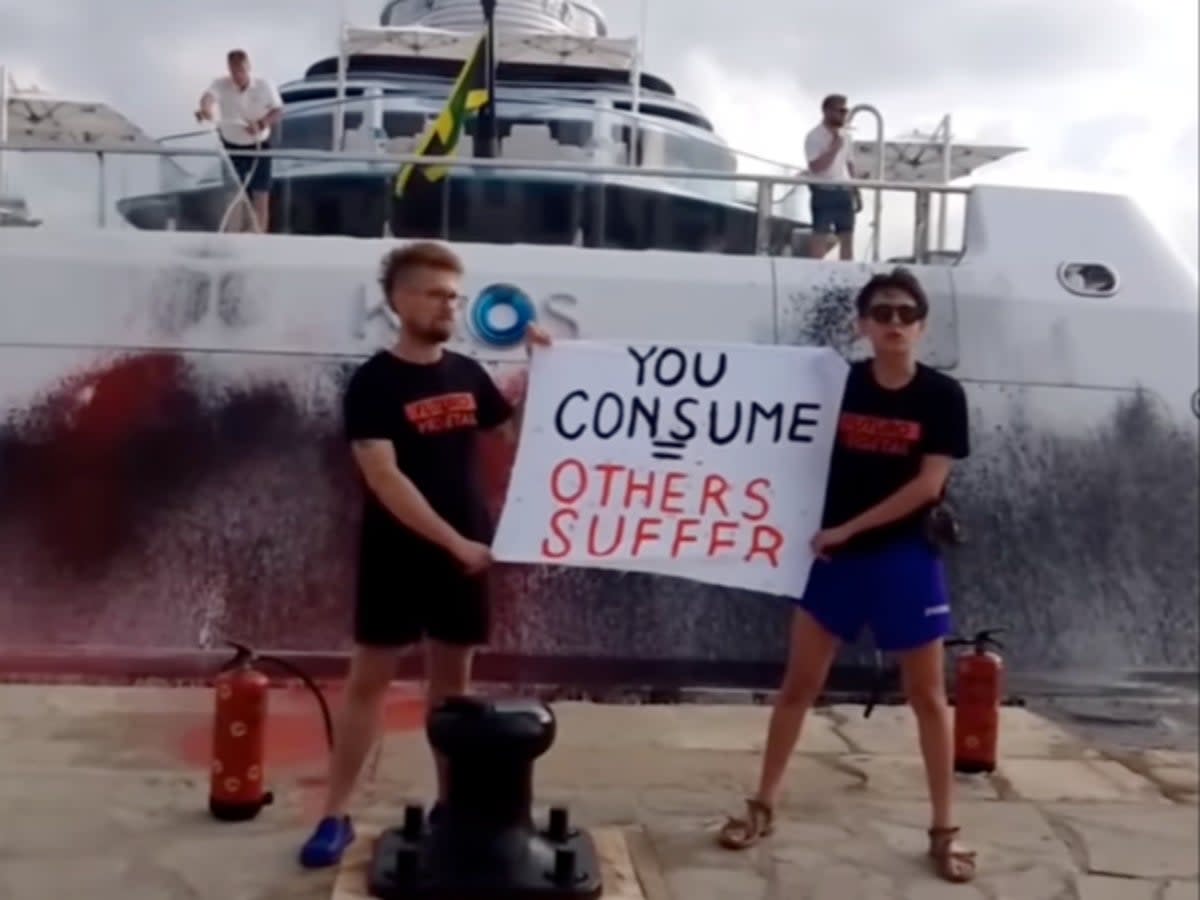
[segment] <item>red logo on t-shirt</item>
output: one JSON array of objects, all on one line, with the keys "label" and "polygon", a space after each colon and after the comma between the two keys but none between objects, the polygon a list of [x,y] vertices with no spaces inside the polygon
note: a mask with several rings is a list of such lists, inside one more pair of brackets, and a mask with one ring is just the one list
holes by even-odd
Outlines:
[{"label": "red logo on t-shirt", "polygon": [[842,445],[851,450],[897,455],[908,455],[921,439],[922,429],[920,422],[900,419],[892,419],[844,412],[839,418],[839,438]]},{"label": "red logo on t-shirt", "polygon": [[457,429],[477,427],[477,406],[475,396],[469,392],[457,392],[439,395],[406,404],[404,410],[408,420],[420,434],[438,434]]}]

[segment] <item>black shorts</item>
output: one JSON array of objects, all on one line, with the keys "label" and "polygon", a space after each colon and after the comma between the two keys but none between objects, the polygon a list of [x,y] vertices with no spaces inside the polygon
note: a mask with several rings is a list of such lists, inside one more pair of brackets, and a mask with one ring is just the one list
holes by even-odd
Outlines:
[{"label": "black shorts", "polygon": [[272,157],[247,156],[245,152],[270,151],[270,143],[265,143],[260,146],[252,145],[245,146],[232,144],[223,141],[236,177],[243,186],[247,193],[264,193],[270,190],[272,182]]},{"label": "black shorts", "polygon": [[361,645],[380,647],[406,647],[427,638],[450,645],[473,646],[487,643],[490,631],[490,621],[486,575],[469,576],[442,551],[433,548],[422,554],[389,552],[377,543],[365,543],[360,550],[354,628],[354,641]]},{"label": "black shorts", "polygon": [[826,187],[810,184],[810,207],[813,234],[833,233],[839,235],[854,233],[856,216],[854,194],[848,187]]}]

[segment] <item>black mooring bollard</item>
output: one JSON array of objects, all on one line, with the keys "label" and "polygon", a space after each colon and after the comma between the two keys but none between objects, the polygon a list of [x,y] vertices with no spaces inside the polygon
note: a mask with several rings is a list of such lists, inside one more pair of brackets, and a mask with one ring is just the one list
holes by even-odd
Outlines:
[{"label": "black mooring bollard", "polygon": [[596,900],[603,891],[600,868],[594,844],[586,832],[571,827],[566,808],[551,809],[547,826],[540,830],[532,820],[533,762],[550,748],[557,734],[553,712],[542,702],[520,699],[452,698],[431,712],[426,723],[430,744],[447,759],[447,798],[435,822],[427,822],[422,807],[407,807],[402,826],[385,832],[376,845],[367,880],[373,896],[388,900]]}]

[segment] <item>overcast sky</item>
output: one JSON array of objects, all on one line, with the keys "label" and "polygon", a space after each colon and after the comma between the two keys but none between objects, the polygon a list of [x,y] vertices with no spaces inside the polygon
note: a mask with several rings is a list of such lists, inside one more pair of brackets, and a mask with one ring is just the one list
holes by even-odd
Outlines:
[{"label": "overcast sky", "polygon": [[[952,113],[958,139],[1024,145],[1030,151],[981,171],[980,181],[1116,190],[1134,195],[1193,266],[1197,258],[1197,18],[1198,0],[817,0],[647,0],[646,66],[702,107],[733,147],[783,161],[798,160],[804,132],[813,125],[821,95],[836,89],[882,110],[890,137],[934,127],[944,113]],[[338,0],[0,0],[0,62],[10,65],[21,82],[110,101],[154,135],[188,130],[197,95],[223,66],[223,53],[234,44],[248,48],[259,72],[281,83],[299,77],[307,64],[335,49]],[[599,0],[615,36],[636,34],[641,0]],[[360,24],[374,23],[381,0],[345,0],[351,19]]]}]

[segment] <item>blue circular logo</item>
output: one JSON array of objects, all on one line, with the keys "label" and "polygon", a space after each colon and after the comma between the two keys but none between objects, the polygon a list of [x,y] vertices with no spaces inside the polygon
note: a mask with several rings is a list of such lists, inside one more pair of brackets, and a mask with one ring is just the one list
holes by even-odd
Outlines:
[{"label": "blue circular logo", "polygon": [[530,297],[516,286],[509,284],[494,284],[483,289],[472,304],[468,314],[468,323],[473,333],[483,342],[498,347],[508,347],[520,343],[524,337],[527,326],[536,319],[536,309]]}]

